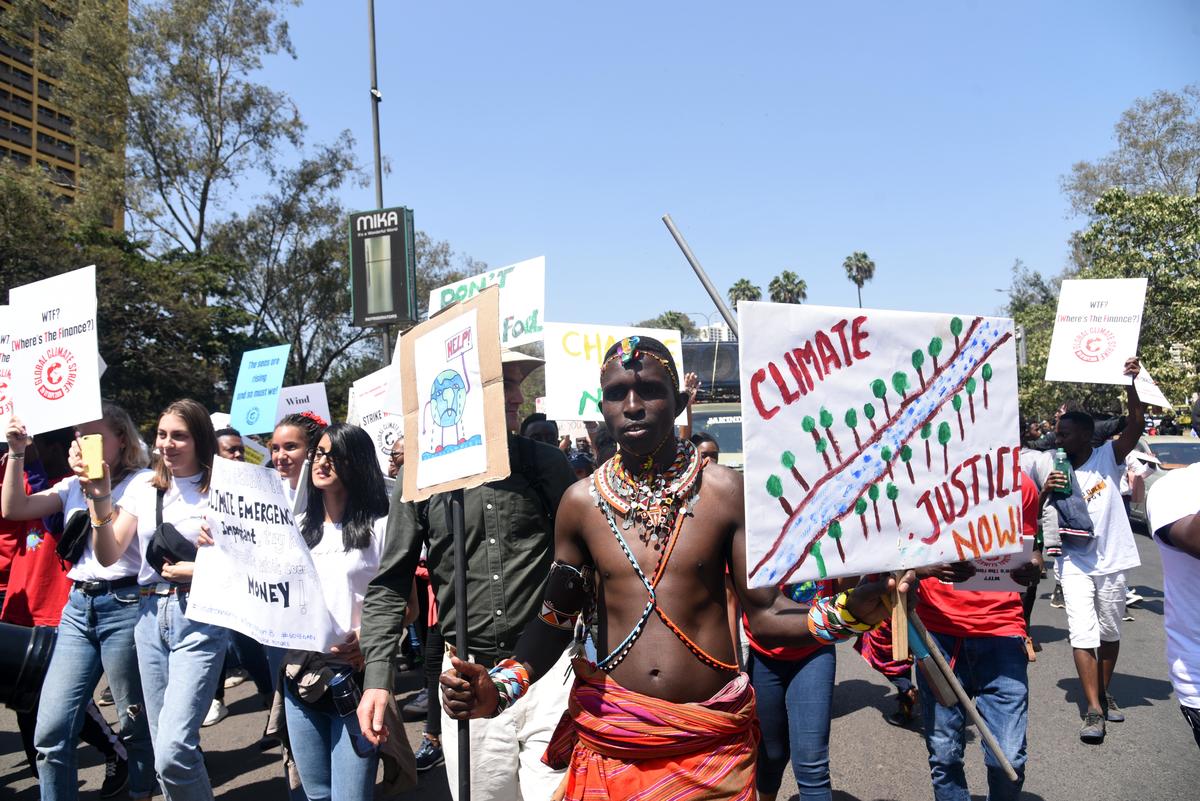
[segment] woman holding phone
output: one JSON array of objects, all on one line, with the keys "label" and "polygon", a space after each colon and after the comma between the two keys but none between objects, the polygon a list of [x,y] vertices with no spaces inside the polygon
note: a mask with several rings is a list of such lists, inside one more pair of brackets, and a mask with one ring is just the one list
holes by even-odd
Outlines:
[{"label": "woman holding phone", "polygon": [[165,795],[173,801],[209,800],[214,797],[201,752],[199,730],[214,695],[228,641],[227,629],[189,620],[186,616],[195,546],[207,507],[212,462],[218,445],[207,410],[195,400],[180,400],[169,405],[160,416],[156,436],[157,462],[149,480],[135,482],[115,504],[110,491],[111,465],[104,463],[102,479],[86,480],[89,469],[76,445],[72,450],[72,466],[88,498],[94,531],[93,546],[101,565],[115,564],[133,543],[143,557],[138,575],[140,603],[135,635],[138,661],[156,770]]},{"label": "woman holding phone", "polygon": [[[312,455],[306,506],[299,524],[319,576],[326,604],[339,629],[351,632],[349,639],[326,654],[290,651],[286,660],[289,674],[300,670],[300,679],[288,678],[283,689],[288,736],[306,795],[310,801],[369,801],[373,796],[378,757],[362,737],[356,717],[357,687],[361,687],[363,662],[357,641],[365,589],[378,570],[386,530],[388,499],[371,438],[361,427],[337,422],[324,431]],[[298,691],[307,673],[334,677],[325,692],[315,699]]]},{"label": "woman holding phone", "polygon": [[[140,709],[144,702],[134,644],[134,631],[138,619],[140,551],[133,541],[108,565],[101,562],[87,533],[89,512],[82,481],[74,475],[41,492],[27,495],[21,469],[7,470],[0,499],[6,519],[30,520],[62,513],[67,532],[82,536],[82,548],[66,578],[73,584],[60,618],[55,648],[42,685],[42,695],[53,702],[39,705],[34,739],[42,800],[53,801],[78,798],[76,747],[101,672],[107,675],[119,720],[120,738],[128,756],[130,797],[149,798],[154,790],[153,755],[145,715],[130,715],[130,709]],[[118,503],[131,486],[146,476],[148,458],[132,420],[124,410],[110,402],[102,404],[102,419],[78,426],[77,432],[91,447],[96,461],[107,463],[112,471],[111,502]],[[5,431],[11,458],[19,461],[31,441],[21,420],[14,415]]]}]

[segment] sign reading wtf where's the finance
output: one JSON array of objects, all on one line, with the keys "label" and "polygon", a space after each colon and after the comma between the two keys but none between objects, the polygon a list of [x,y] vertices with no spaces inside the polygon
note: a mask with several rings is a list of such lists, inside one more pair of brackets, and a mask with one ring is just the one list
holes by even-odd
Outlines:
[{"label": "sign reading wtf where's the finance", "polygon": [[32,435],[101,418],[95,267],[91,266],[12,289],[9,294],[8,333],[10,354],[12,413],[20,417]]}]

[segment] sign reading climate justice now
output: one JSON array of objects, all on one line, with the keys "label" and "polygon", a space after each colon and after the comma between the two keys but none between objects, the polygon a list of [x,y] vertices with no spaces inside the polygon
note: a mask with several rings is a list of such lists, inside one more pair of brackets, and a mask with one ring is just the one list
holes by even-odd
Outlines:
[{"label": "sign reading climate justice now", "polygon": [[1045,380],[1127,385],[1130,379],[1123,374],[1125,359],[1136,356],[1147,285],[1147,278],[1107,279],[1063,280],[1061,288],[1054,328],[1046,366]]},{"label": "sign reading climate justice now", "polygon": [[281,345],[244,352],[234,390],[233,402],[230,411],[230,425],[244,434],[268,433],[274,430],[279,401],[279,395],[286,369],[290,345]]},{"label": "sign reading climate justice now", "polygon": [[[321,583],[309,550],[298,529],[277,473],[267,468],[216,457],[212,469],[207,518],[215,545],[198,549],[187,614],[190,619],[231,628],[269,646],[322,652],[345,639],[346,633],[333,618],[325,603]],[[344,586],[330,589],[344,593]]]},{"label": "sign reading climate justice now", "polygon": [[101,418],[100,371],[96,322],[97,310],[94,265],[12,289],[9,293],[8,328],[11,368],[12,412],[21,418],[32,435]]}]

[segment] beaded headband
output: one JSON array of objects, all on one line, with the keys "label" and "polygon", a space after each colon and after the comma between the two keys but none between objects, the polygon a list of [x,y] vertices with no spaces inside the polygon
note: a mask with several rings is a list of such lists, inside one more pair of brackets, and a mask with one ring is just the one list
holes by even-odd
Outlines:
[{"label": "beaded headband", "polygon": [[677,387],[679,383],[677,372],[673,364],[659,354],[639,347],[641,337],[631,336],[622,339],[617,345],[617,350],[602,364],[601,375],[603,375],[609,364],[615,360],[619,359],[622,365],[628,367],[635,359],[649,357],[658,361],[673,379],[673,387]]}]

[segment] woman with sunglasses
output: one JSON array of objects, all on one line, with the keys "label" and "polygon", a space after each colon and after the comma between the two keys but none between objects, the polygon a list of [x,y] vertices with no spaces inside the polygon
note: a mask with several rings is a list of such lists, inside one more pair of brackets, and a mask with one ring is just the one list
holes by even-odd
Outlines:
[{"label": "woman with sunglasses", "polygon": [[305,792],[310,801],[369,801],[373,796],[378,757],[361,736],[353,706],[338,708],[333,685],[351,681],[361,688],[363,661],[357,641],[365,591],[378,569],[386,531],[388,499],[371,438],[361,427],[337,422],[325,429],[313,452],[307,488],[307,502],[299,525],[319,576],[326,605],[338,628],[350,632],[349,639],[326,654],[288,653],[289,673],[299,663],[304,670],[337,677],[316,700],[302,700],[297,680],[285,679],[284,700],[288,737]]}]

